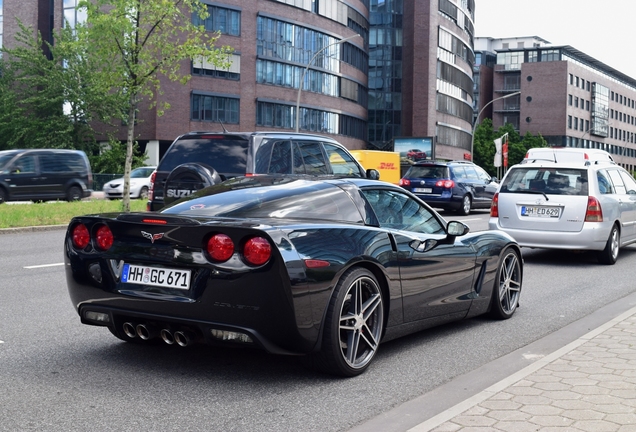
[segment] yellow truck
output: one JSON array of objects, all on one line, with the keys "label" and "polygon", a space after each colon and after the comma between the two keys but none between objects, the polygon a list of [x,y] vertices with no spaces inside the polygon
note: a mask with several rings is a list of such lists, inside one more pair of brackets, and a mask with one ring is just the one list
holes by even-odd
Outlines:
[{"label": "yellow truck", "polygon": [[395,184],[399,183],[401,177],[400,170],[400,155],[396,152],[372,150],[350,150],[350,152],[365,169],[377,169],[380,173],[380,180]]}]

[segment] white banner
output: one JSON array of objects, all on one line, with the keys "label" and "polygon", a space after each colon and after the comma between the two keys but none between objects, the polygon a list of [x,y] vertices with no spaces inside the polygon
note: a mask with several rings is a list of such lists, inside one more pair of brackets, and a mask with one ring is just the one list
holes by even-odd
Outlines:
[{"label": "white banner", "polygon": [[493,163],[495,167],[501,167],[502,165],[502,138],[494,139],[494,143],[496,148],[496,152],[494,157],[494,161]]}]

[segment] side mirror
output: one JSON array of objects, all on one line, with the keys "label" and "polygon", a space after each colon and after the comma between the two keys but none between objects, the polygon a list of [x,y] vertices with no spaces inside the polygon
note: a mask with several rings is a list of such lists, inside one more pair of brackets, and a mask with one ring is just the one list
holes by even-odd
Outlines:
[{"label": "side mirror", "polygon": [[491,177],[491,181],[497,183],[499,183],[499,179],[496,177]]},{"label": "side mirror", "polygon": [[466,225],[461,222],[457,221],[450,221],[447,226],[446,231],[449,236],[462,236],[466,234],[470,231],[470,228]]},{"label": "side mirror", "polygon": [[366,171],[366,175],[368,179],[376,180],[380,180],[380,174],[378,170],[374,169],[369,169],[367,170]]}]

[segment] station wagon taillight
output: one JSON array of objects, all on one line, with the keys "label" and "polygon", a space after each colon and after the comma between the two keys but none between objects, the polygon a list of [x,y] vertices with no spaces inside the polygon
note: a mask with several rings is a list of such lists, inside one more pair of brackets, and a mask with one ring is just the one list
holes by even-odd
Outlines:
[{"label": "station wagon taillight", "polygon": [[224,234],[216,234],[210,238],[207,243],[207,251],[211,258],[216,261],[220,262],[224,262],[230,259],[234,252],[234,244],[231,238]]},{"label": "station wagon taillight", "polygon": [[490,217],[498,217],[498,193],[495,193],[491,202],[490,215]]},{"label": "station wagon taillight", "polygon": [[400,179],[399,184],[399,186],[410,186],[410,180],[406,179],[402,178],[404,179]]},{"label": "station wagon taillight", "polygon": [[253,237],[246,242],[243,249],[243,255],[245,259],[249,264],[256,265],[262,265],[266,263],[271,257],[271,246],[269,242],[264,238],[260,237]]},{"label": "station wagon taillight", "polygon": [[602,222],[603,218],[602,209],[599,201],[593,196],[589,196],[588,199],[587,208],[585,218],[585,222]]},{"label": "station wagon taillight", "polygon": [[455,185],[454,181],[450,180],[440,180],[436,182],[435,186],[437,187],[441,187],[449,189],[453,188]]}]

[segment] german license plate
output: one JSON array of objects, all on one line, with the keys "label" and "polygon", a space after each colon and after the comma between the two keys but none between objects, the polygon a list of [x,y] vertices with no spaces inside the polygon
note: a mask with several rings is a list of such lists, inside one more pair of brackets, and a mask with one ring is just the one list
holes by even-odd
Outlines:
[{"label": "german license plate", "polygon": [[521,206],[521,216],[533,217],[537,217],[558,218],[560,215],[560,207],[535,206]]},{"label": "german license plate", "polygon": [[432,193],[432,188],[413,188],[413,192],[418,193]]},{"label": "german license plate", "polygon": [[128,264],[124,264],[122,271],[121,281],[124,283],[131,283],[170,288],[188,290],[190,285],[191,271],[187,270],[151,267]]}]

